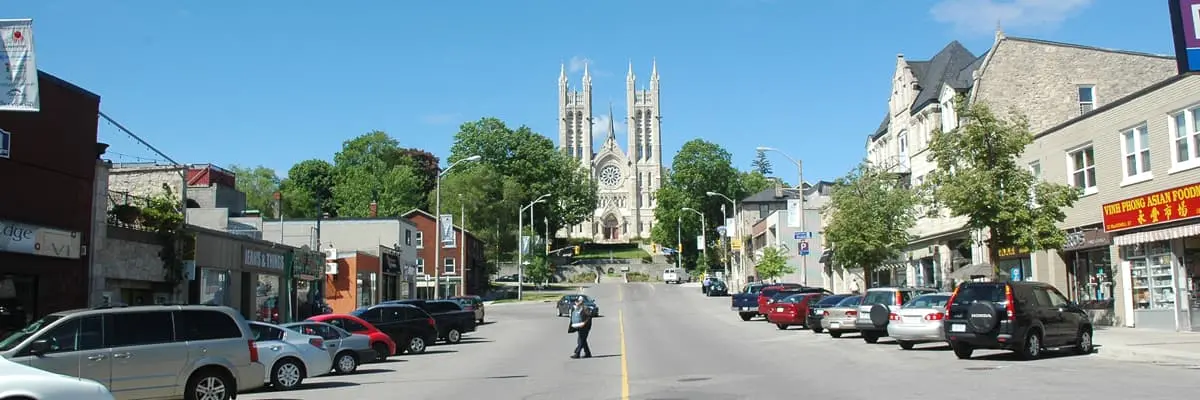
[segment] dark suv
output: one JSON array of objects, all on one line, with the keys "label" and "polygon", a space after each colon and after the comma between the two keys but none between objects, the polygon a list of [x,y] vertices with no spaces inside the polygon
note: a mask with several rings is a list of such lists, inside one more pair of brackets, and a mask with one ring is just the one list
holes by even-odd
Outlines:
[{"label": "dark suv", "polygon": [[1073,348],[1078,354],[1089,354],[1093,349],[1093,328],[1090,318],[1083,309],[1070,301],[1051,285],[1038,282],[967,282],[958,287],[947,303],[948,318],[943,325],[944,333],[956,356],[961,359],[970,359],[974,349],[994,349],[1013,350],[1021,359],[1034,359],[1039,357],[1043,349]]}]

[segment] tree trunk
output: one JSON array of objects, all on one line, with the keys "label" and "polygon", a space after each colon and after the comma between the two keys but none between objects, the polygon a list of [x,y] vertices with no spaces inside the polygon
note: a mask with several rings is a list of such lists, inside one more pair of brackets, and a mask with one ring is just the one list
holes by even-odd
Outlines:
[{"label": "tree trunk", "polygon": [[986,241],[988,249],[988,263],[992,266],[993,272],[997,280],[1001,277],[1001,273],[999,265],[999,248],[996,244],[996,237],[998,237],[995,227],[989,227],[989,237]]}]

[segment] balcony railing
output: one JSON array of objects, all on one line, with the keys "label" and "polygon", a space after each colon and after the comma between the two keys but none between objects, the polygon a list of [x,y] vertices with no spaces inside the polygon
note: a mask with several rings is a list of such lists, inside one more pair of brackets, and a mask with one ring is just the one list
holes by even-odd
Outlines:
[{"label": "balcony railing", "polygon": [[108,190],[106,210],[107,214],[106,221],[109,225],[122,227],[131,229],[147,231],[152,230],[142,225],[141,209],[150,204],[150,198],[135,195],[125,192]]}]

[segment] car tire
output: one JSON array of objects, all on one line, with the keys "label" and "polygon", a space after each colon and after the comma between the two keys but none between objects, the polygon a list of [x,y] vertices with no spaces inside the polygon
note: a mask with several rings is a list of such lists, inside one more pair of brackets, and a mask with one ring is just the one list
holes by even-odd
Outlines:
[{"label": "car tire", "polygon": [[387,358],[391,356],[389,348],[387,344],[382,342],[375,342],[371,347],[376,353],[375,362],[382,362],[387,360]]},{"label": "car tire", "polygon": [[184,400],[200,400],[213,397],[207,396],[202,396],[201,389],[210,396],[215,390],[217,400],[227,400],[232,399],[237,389],[233,385],[234,381],[230,378],[228,374],[215,369],[210,368],[208,369],[203,369],[193,374],[186,383],[184,395]]},{"label": "car tire", "polygon": [[304,367],[303,363],[297,359],[292,357],[286,357],[276,362],[271,370],[270,382],[275,390],[293,390],[301,385],[305,376]]},{"label": "car tire", "polygon": [[913,342],[905,341],[897,341],[898,344],[901,349],[905,350],[909,350],[913,349],[914,345],[914,343]]},{"label": "car tire", "polygon": [[789,325],[785,324],[776,324],[777,328],[780,330],[787,330],[789,327]]},{"label": "car tire", "polygon": [[452,344],[456,344],[461,342],[462,338],[462,333],[456,328],[451,328],[446,335],[446,342]]},{"label": "car tire", "polygon": [[336,355],[333,361],[335,370],[340,374],[349,374],[355,372],[359,365],[359,361],[356,355],[352,352],[348,351],[344,351]]},{"label": "car tire", "polygon": [[973,353],[974,348],[970,345],[965,343],[957,342],[951,342],[951,347],[955,355],[959,359],[970,359]]},{"label": "car tire", "polygon": [[425,353],[427,349],[427,345],[426,340],[422,337],[418,336],[414,336],[407,339],[406,352],[413,354],[421,354]]},{"label": "car tire", "polygon": [[754,314],[750,313],[739,313],[740,316],[743,321],[749,321],[753,318]]},{"label": "car tire", "polygon": [[812,329],[813,333],[818,334],[823,332],[823,328],[819,326],[813,326]]},{"label": "car tire", "polygon": [[835,331],[831,330],[829,333],[832,338],[839,338],[842,336],[843,332],[839,331]]},{"label": "car tire", "polygon": [[1094,350],[1093,333],[1091,329],[1086,327],[1082,327],[1077,335],[1075,348],[1074,349],[1077,354],[1082,355],[1091,354]]},{"label": "car tire", "polygon": [[862,332],[861,334],[862,338],[865,342],[869,344],[873,344],[877,343],[880,337],[877,333],[871,332]]},{"label": "car tire", "polygon": [[1042,336],[1039,330],[1034,329],[1030,329],[1026,334],[1024,339],[1021,343],[1020,348],[1016,350],[1016,353],[1019,358],[1023,360],[1033,360],[1040,357],[1043,345],[1042,344]]}]

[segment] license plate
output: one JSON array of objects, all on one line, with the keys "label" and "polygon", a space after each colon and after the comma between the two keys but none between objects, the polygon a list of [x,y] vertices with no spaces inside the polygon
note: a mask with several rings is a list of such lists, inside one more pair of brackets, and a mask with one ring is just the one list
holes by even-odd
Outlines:
[{"label": "license plate", "polygon": [[781,307],[778,307],[774,310],[777,312],[783,312],[784,310],[785,309]]},{"label": "license plate", "polygon": [[966,329],[964,324],[952,324],[950,330],[953,332],[966,332]]},{"label": "license plate", "polygon": [[741,307],[740,310],[743,311],[750,311],[755,310],[755,308],[749,307]]},{"label": "license plate", "polygon": [[921,322],[921,318],[909,317],[903,317],[901,321],[905,324],[918,324]]},{"label": "license plate", "polygon": [[837,322],[833,322],[830,324],[830,328],[833,329],[839,329],[841,326],[841,324]]}]

